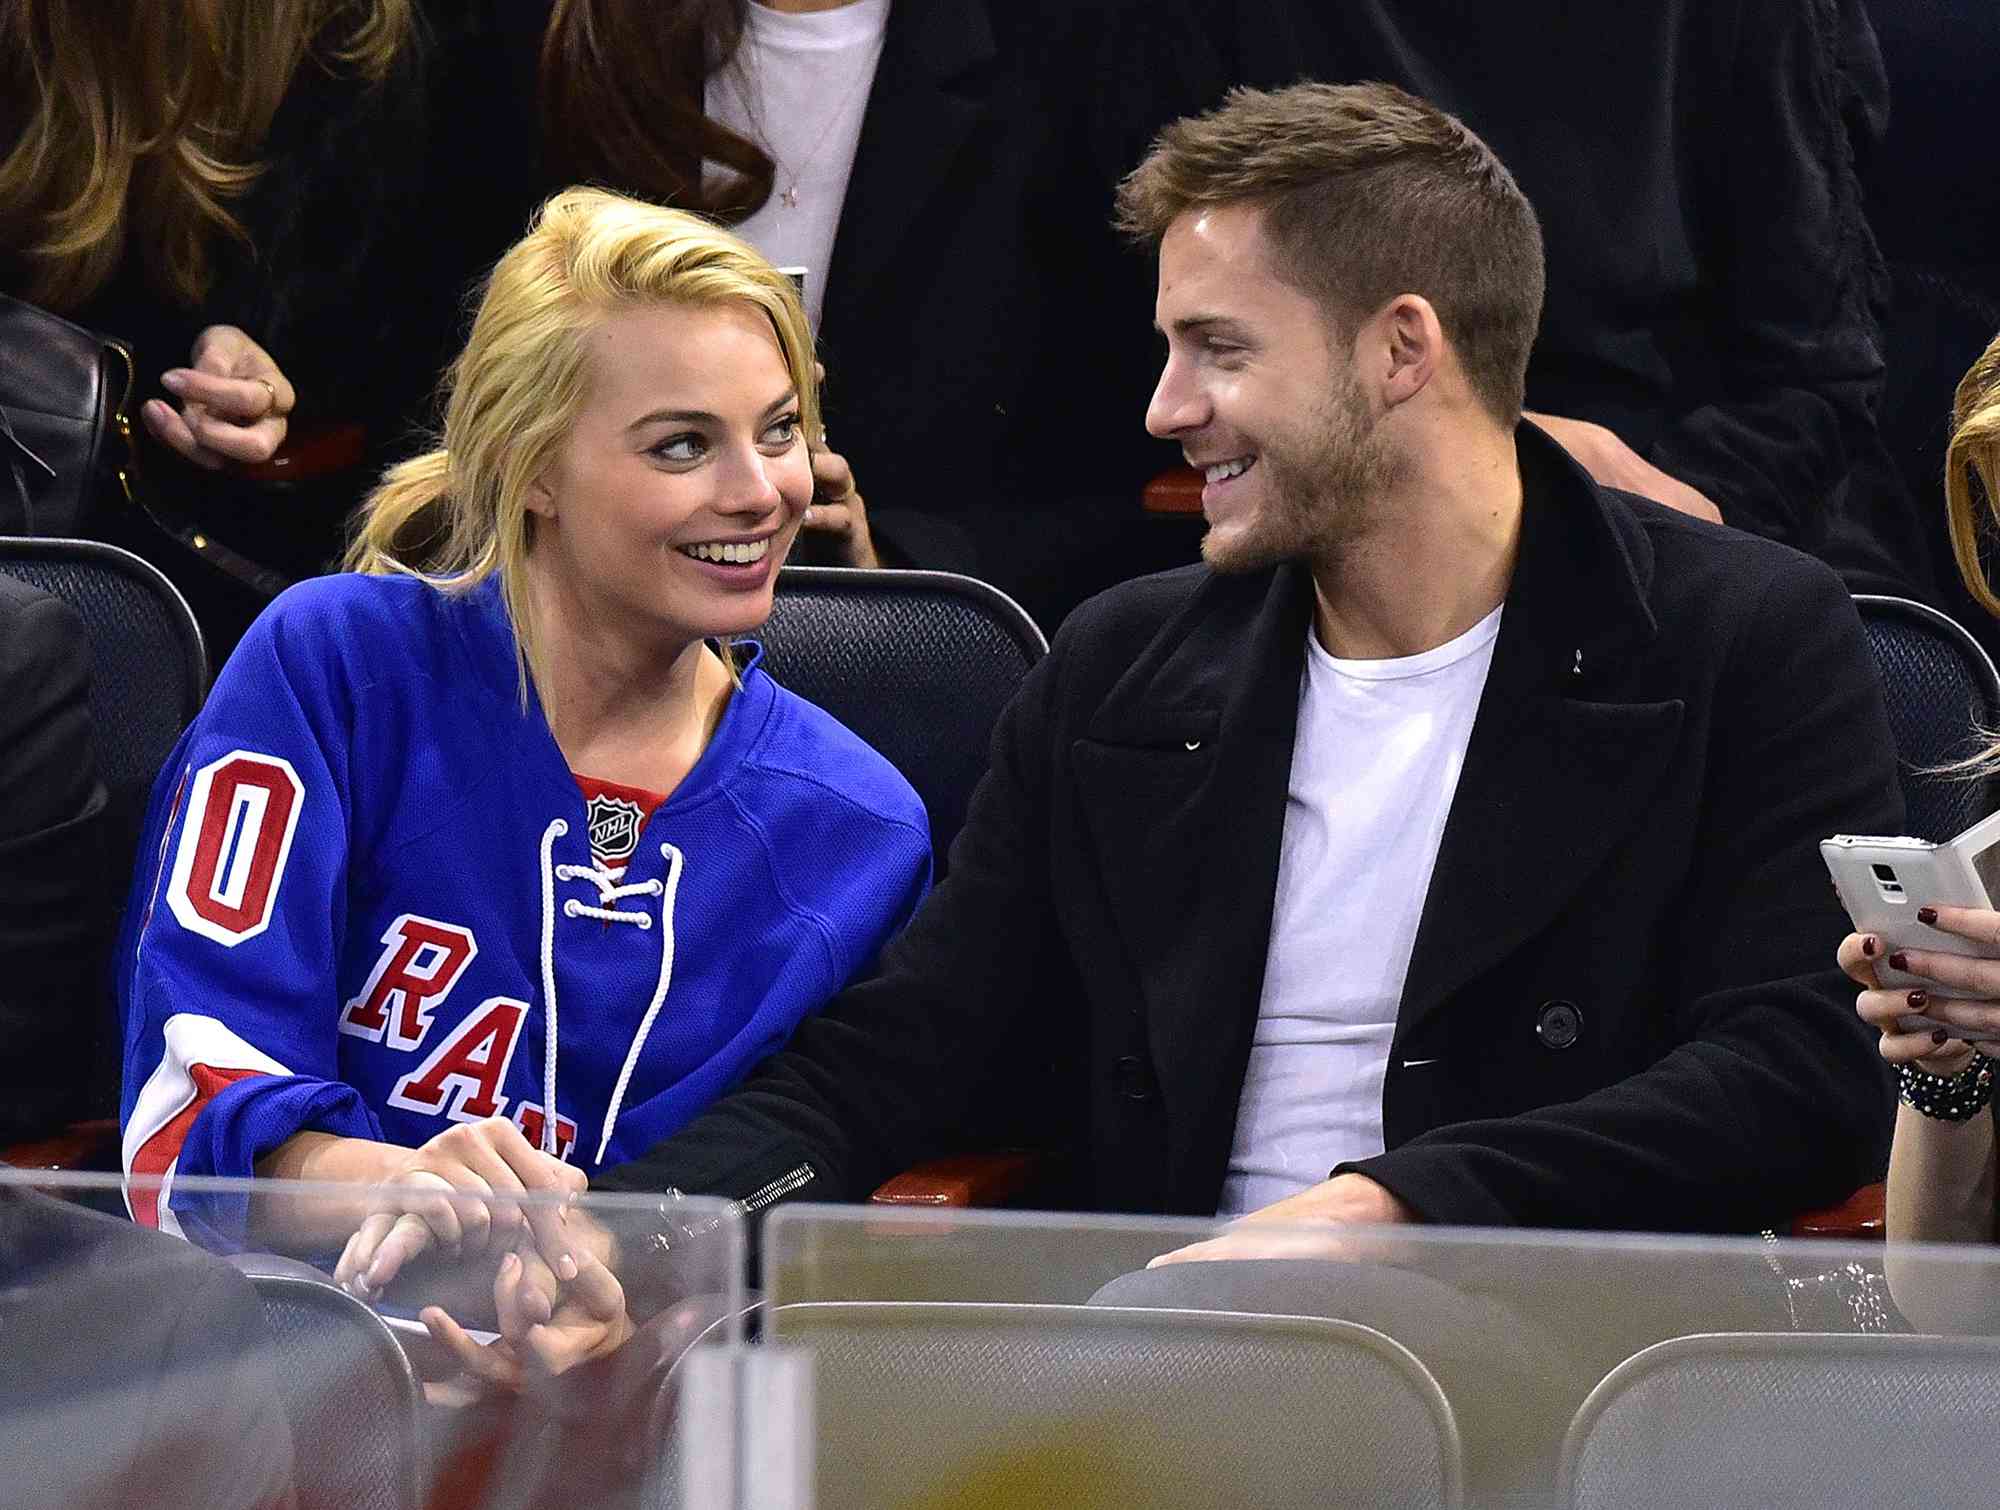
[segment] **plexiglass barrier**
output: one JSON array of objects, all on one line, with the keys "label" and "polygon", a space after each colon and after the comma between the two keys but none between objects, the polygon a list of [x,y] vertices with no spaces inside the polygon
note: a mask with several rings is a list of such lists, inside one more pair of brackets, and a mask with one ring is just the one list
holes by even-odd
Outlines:
[{"label": "plexiglass barrier", "polygon": [[773,1214],[763,1233],[764,1336],[811,1359],[814,1503],[822,1510],[1006,1506],[1345,1506],[1668,1507],[1993,1506],[2000,1503],[2000,1335],[2000,1275],[2000,1250],[1776,1240],[1398,1229],[1239,1230],[1220,1245],[1212,1222],[798,1207]]},{"label": "plexiglass barrier", "polygon": [[[707,1375],[709,1390],[738,1390],[743,1337],[745,1238],[736,1209],[718,1200],[588,1195],[575,1199],[449,1196],[435,1187],[391,1188],[257,1181],[137,1181],[0,1170],[0,1504],[11,1510],[160,1506],[386,1510],[685,1505],[733,1510],[735,1441],[729,1400],[690,1410],[682,1392],[690,1372]],[[682,1440],[690,1420],[721,1433],[715,1441]]]},{"label": "plexiglass barrier", "polygon": [[761,1306],[746,1311],[744,1225],[732,1207],[715,1201],[585,1195],[572,1204],[269,1182],[178,1182],[167,1192],[114,1179],[0,1171],[0,1506],[152,1506],[701,1510],[970,1510],[974,1507],[1295,1506],[1662,1507],[1993,1506],[2000,1498],[2000,1263],[1993,1248],[1407,1229],[1224,1230],[1215,1222],[815,1207],[775,1211],[761,1230]]}]

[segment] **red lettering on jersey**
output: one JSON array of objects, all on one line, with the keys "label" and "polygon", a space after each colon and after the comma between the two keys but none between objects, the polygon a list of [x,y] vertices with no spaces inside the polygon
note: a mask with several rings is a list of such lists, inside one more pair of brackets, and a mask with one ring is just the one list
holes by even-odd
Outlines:
[{"label": "red lettering on jersey", "polygon": [[[264,1072],[252,1069],[218,1069],[198,1062],[187,1067],[195,1092],[187,1104],[133,1153],[129,1175],[136,1177],[163,1177],[176,1161],[189,1130],[205,1105],[230,1084]],[[149,1183],[142,1187],[135,1184],[130,1191],[130,1206],[134,1221],[142,1226],[159,1227],[159,1185]]]},{"label": "red lettering on jersey", "polygon": [[289,761],[239,750],[207,765],[195,774],[168,892],[168,904],[183,927],[231,948],[263,932],[268,926],[302,804],[303,786]]},{"label": "red lettering on jersey", "polygon": [[344,1006],[339,1023],[340,1031],[407,1050],[417,1050],[427,1033],[433,1008],[446,998],[478,951],[472,932],[454,925],[406,913],[395,919],[381,938],[384,948],[361,992]]},{"label": "red lettering on jersey", "polygon": [[527,1009],[523,1002],[496,997],[483,1002],[450,1034],[418,1069],[403,1077],[388,1097],[388,1104],[416,1112],[444,1115],[454,1120],[479,1121],[499,1114],[509,1100],[501,1091]]},{"label": "red lettering on jersey", "polygon": [[[544,1150],[545,1118],[543,1108],[535,1103],[518,1103],[511,1118],[527,1139],[538,1150]],[[558,1113],[556,1121],[556,1157],[567,1163],[574,1147],[577,1135],[577,1125],[569,1118]]]}]

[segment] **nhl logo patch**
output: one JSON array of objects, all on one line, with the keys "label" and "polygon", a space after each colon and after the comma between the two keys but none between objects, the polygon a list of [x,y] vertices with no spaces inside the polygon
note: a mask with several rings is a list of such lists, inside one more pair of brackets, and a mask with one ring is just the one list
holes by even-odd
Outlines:
[{"label": "nhl logo patch", "polygon": [[620,864],[628,860],[636,849],[644,815],[639,805],[627,799],[602,795],[590,797],[587,806],[589,840],[592,853],[608,864]]}]

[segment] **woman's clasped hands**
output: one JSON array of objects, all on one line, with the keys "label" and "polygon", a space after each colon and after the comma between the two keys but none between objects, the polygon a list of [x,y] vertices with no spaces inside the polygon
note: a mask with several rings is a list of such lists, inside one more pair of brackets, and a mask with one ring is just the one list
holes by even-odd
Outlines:
[{"label": "woman's clasped hands", "polygon": [[[1892,1063],[1911,1063],[1928,1073],[1949,1078],[1968,1066],[1975,1051],[2000,1058],[2000,989],[2000,959],[1911,947],[1890,951],[1877,935],[1851,934],[1841,944],[1837,959],[1847,975],[1864,989],[1857,995],[1857,1013],[1881,1032],[1880,1054]],[[2000,912],[1977,908],[1925,907],[1918,912],[1919,920],[1939,935],[1969,942],[1984,955],[2000,955]],[[1921,986],[1883,988],[1876,968],[1881,965],[1922,978]]]},{"label": "woman's clasped hands", "polygon": [[492,1259],[492,1289],[500,1339],[479,1344],[440,1306],[427,1306],[419,1316],[433,1336],[473,1379],[490,1386],[519,1389],[529,1373],[551,1376],[616,1349],[632,1334],[622,1289],[610,1269],[611,1243],[603,1229],[577,1212],[574,1203],[588,1186],[583,1172],[532,1145],[513,1123],[498,1117],[453,1126],[397,1160],[369,1193],[369,1210],[349,1239],[333,1273],[336,1280],[363,1300],[374,1301],[419,1256],[431,1251],[453,1260]]}]

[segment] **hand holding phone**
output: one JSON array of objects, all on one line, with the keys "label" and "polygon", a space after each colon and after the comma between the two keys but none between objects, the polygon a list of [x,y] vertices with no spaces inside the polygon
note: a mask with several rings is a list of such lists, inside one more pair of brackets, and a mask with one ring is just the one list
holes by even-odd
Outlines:
[{"label": "hand holding phone", "polygon": [[[1992,912],[1987,873],[2000,858],[2000,814],[1944,844],[1907,837],[1838,836],[1822,842],[1821,851],[1843,903],[1857,931],[1880,940],[1873,971],[1883,990],[1924,990],[1943,996],[1936,981],[1891,966],[1887,959],[1909,949],[1965,957],[1992,958],[1999,951],[1956,933],[1927,926],[1917,916],[1924,907],[1960,907]],[[1895,1024],[1904,1032],[1929,1032],[1941,1026],[1965,1042],[2000,1042],[2000,1030],[1974,1031],[1912,1011]],[[2000,999],[2000,987],[1980,992],[1953,986],[1947,994],[1963,1001]]]}]

